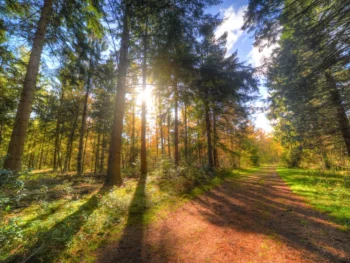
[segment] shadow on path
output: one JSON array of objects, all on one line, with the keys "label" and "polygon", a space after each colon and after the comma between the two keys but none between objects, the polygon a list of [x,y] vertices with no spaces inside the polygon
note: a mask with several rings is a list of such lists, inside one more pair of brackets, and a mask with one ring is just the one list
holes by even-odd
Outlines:
[{"label": "shadow on path", "polygon": [[258,233],[278,239],[297,251],[301,251],[306,258],[312,262],[350,262],[350,233],[340,231],[335,223],[325,214],[315,210],[305,204],[304,199],[292,193],[287,185],[281,180],[272,167],[268,167],[257,173],[258,176],[251,176],[246,180],[241,182],[241,186],[236,189],[232,189],[227,182],[214,191],[212,191],[206,195],[207,198],[199,197],[196,203],[205,208],[197,210],[201,215],[212,224],[222,227],[237,230],[241,232]]}]

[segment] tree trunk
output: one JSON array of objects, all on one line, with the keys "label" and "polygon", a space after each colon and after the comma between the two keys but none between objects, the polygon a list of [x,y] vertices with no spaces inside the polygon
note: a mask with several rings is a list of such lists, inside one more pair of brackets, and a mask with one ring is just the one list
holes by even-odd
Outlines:
[{"label": "tree trunk", "polygon": [[350,127],[349,120],[346,114],[346,112],[344,106],[342,102],[341,95],[337,87],[336,82],[334,78],[331,73],[327,71],[326,70],[324,74],[329,87],[330,95],[331,102],[336,111],[336,116],[339,127],[347,150],[348,156],[350,156]]},{"label": "tree trunk", "polygon": [[121,43],[119,65],[118,71],[117,90],[115,102],[115,108],[113,125],[112,129],[109,153],[107,173],[105,184],[105,186],[122,185],[123,181],[121,174],[121,161],[122,143],[123,121],[125,109],[126,80],[128,64],[129,32],[128,22],[128,5],[124,2],[125,10],[124,8],[123,27],[123,31],[121,39]]},{"label": "tree trunk", "polygon": [[65,160],[64,167],[63,171],[66,172],[69,170],[70,170],[70,164],[72,149],[73,142],[74,140],[74,136],[78,121],[79,109],[79,107],[77,107],[77,111],[76,112],[72,123],[72,127],[69,135],[67,144]]},{"label": "tree trunk", "polygon": [[57,114],[56,126],[55,133],[55,144],[53,166],[53,170],[56,171],[57,171],[59,159],[60,149],[60,134],[61,118],[62,108],[64,96],[64,91],[62,86],[62,89],[60,99],[60,105]]},{"label": "tree trunk", "polygon": [[211,138],[211,128],[210,115],[210,111],[208,103],[208,101],[205,106],[205,114],[206,126],[207,144],[207,150],[208,162],[208,166],[211,170],[214,166],[213,157],[213,152]]},{"label": "tree trunk", "polygon": [[174,123],[174,157],[176,167],[178,164],[179,166],[179,151],[178,146],[179,142],[178,121],[178,92],[177,79],[175,76],[174,87],[174,101],[175,105],[174,106],[174,116],[175,114]]},{"label": "tree trunk", "polygon": [[200,121],[198,117],[197,122],[197,147],[198,145],[197,150],[198,155],[197,156],[198,160],[198,164],[201,165],[201,149],[200,134]]},{"label": "tree trunk", "polygon": [[100,133],[98,130],[97,142],[96,146],[95,159],[94,174],[96,174],[100,167],[99,167],[100,151]]},{"label": "tree trunk", "polygon": [[[60,131],[59,140],[58,144],[59,143],[57,155],[58,166],[58,168],[59,166],[61,173],[63,169],[62,168],[63,163],[62,160],[62,143],[63,133],[64,132]],[[61,125],[62,128],[64,126],[64,122],[62,122]]]},{"label": "tree trunk", "polygon": [[214,166],[215,168],[219,168],[218,152],[217,147],[217,142],[218,138],[216,126],[216,119],[215,108],[213,111],[213,148]]},{"label": "tree trunk", "polygon": [[132,136],[131,155],[130,162],[131,160],[131,165],[132,167],[135,162],[135,144],[135,98],[133,98],[132,111]]},{"label": "tree trunk", "polygon": [[163,121],[162,106],[161,95],[160,90],[159,88],[158,95],[158,105],[159,123],[160,134],[161,146],[161,154],[164,155],[164,142],[163,125]]},{"label": "tree trunk", "polygon": [[[43,167],[47,167],[47,160],[49,155],[49,151],[48,147],[46,148],[44,148],[43,159],[42,163]],[[51,162],[50,165],[52,164]]]},{"label": "tree trunk", "polygon": [[45,127],[43,132],[44,132],[43,140],[41,146],[40,155],[38,169],[41,170],[42,166],[43,155],[44,149],[46,138],[46,127]]},{"label": "tree trunk", "polygon": [[89,132],[89,128],[87,128],[85,139],[83,154],[82,165],[82,175],[84,172],[85,163],[86,159],[86,155],[88,140]]},{"label": "tree trunk", "polygon": [[19,171],[21,167],[21,163],[27,130],[29,122],[37,79],[43,47],[45,42],[45,36],[50,17],[52,10],[53,0],[45,0],[42,8],[37,30],[34,37],[32,48],[23,85],[23,87],[17,112],[15,122],[8,149],[8,157],[5,161],[4,168],[14,171]]},{"label": "tree trunk", "polygon": [[30,156],[28,167],[30,168],[34,168],[34,152],[32,152]]},{"label": "tree trunk", "polygon": [[167,143],[168,149],[168,153],[170,159],[171,157],[171,152],[170,137],[170,124],[171,120],[170,117],[171,119],[170,112],[170,108],[168,108],[167,119],[168,137],[167,135],[168,139],[167,137],[168,145]]},{"label": "tree trunk", "polygon": [[31,152],[29,161],[28,166],[30,168],[34,168],[35,166],[34,164],[35,156],[36,140],[34,139],[32,144],[31,148],[30,148],[32,152]]},{"label": "tree trunk", "polygon": [[188,157],[188,133],[187,116],[187,105],[185,102],[184,109],[184,122],[185,128],[184,126],[185,136],[184,140],[185,148],[185,158],[187,162],[189,158]]},{"label": "tree trunk", "polygon": [[0,120],[0,155],[1,153],[2,140],[3,136],[2,138],[3,130],[3,120]]},{"label": "tree trunk", "polygon": [[231,156],[232,164],[232,168],[238,168],[237,162],[236,153],[234,153],[234,136],[235,132],[234,128],[230,128],[228,132],[229,139],[230,143]]},{"label": "tree trunk", "polygon": [[[90,166],[90,171],[92,174],[93,170],[95,175],[96,173],[95,167],[96,161],[96,156],[95,154],[91,161]],[[92,145],[93,153],[97,152],[96,151],[96,133],[93,137]]]},{"label": "tree trunk", "polygon": [[160,132],[161,148],[161,152],[163,156],[165,154],[164,143],[164,139],[163,124],[163,118],[161,115],[160,119],[159,123],[160,122],[159,126],[160,124]]},{"label": "tree trunk", "polygon": [[[100,160],[99,171],[99,172],[103,172],[104,168],[104,158],[105,154],[106,142],[105,133],[102,134],[101,152],[101,156],[99,162]],[[103,132],[105,129],[105,123],[103,126]]]},{"label": "tree trunk", "polygon": [[[77,174],[78,176],[82,175],[83,171],[83,158],[84,138],[85,130],[87,115],[87,106],[88,102],[89,94],[91,83],[91,75],[90,71],[88,77],[87,82],[86,91],[84,99],[83,111],[82,116],[82,120],[80,134],[78,151],[77,160]],[[91,69],[91,64],[90,67]]]},{"label": "tree trunk", "polygon": [[[144,181],[145,181],[147,173],[147,169],[146,142],[146,98],[142,98],[142,102],[141,123],[141,150],[140,154],[141,166],[141,175],[140,179]],[[147,20],[145,26],[146,26],[144,35],[143,40],[143,53],[142,74],[142,91],[144,95],[146,91],[147,69],[147,62],[146,58],[147,54],[147,45],[148,40],[147,37],[148,29]]]}]

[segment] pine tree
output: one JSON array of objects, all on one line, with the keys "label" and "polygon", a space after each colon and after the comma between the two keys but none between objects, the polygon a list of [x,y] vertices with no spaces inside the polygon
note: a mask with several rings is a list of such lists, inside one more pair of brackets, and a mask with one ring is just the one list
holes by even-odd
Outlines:
[{"label": "pine tree", "polygon": [[339,78],[349,62],[349,44],[346,40],[347,34],[345,29],[350,25],[347,16],[350,7],[343,1],[281,1],[277,0],[268,2],[259,0],[250,1],[244,28],[255,31],[256,43],[261,44],[277,41],[280,35],[279,44],[281,48],[276,51],[276,55],[270,67],[270,88],[274,93],[272,108],[279,105],[292,113],[290,124],[304,143],[308,147],[324,148],[325,141],[321,139],[310,144],[311,136],[323,136],[332,137],[333,143],[338,144],[337,136],[341,136],[348,155],[350,155],[349,147],[350,135],[349,117],[347,115],[346,101],[350,100],[340,88],[343,78]]},{"label": "pine tree", "polygon": [[20,170],[21,166],[21,161],[27,128],[28,128],[29,119],[34,98],[35,87],[39,70],[41,56],[45,41],[45,37],[51,14],[54,0],[45,0],[41,10],[40,18],[38,22],[37,29],[34,38],[30,57],[24,82],[19,105],[17,110],[16,119],[12,133],[10,144],[9,143],[8,157],[5,161],[4,166],[5,169],[16,171]]}]

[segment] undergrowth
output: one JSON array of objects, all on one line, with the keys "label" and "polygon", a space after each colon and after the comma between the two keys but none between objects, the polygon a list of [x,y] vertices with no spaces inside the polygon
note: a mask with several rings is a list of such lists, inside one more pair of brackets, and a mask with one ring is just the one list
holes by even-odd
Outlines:
[{"label": "undergrowth", "polygon": [[[157,167],[148,176],[143,195],[137,194],[138,181],[134,179],[125,180],[123,187],[107,190],[101,189],[103,178],[98,177],[86,176],[78,178],[73,177],[63,177],[58,175],[27,177],[23,178],[23,186],[20,193],[26,193],[26,197],[18,202],[11,200],[1,207],[0,248],[0,261],[11,262],[95,262],[95,256],[94,251],[118,239],[126,225],[130,223],[128,217],[131,213],[142,214],[135,223],[147,224],[165,216],[171,211],[179,207],[192,198],[209,190],[222,182],[229,177],[237,177],[241,174],[250,172],[249,170],[233,171],[222,169],[212,173],[196,167],[187,165],[174,166],[171,161],[165,159],[158,163]],[[2,196],[2,200],[7,198]]]},{"label": "undergrowth", "polygon": [[278,168],[278,173],[290,186],[294,193],[304,196],[312,206],[321,211],[327,213],[334,218],[336,222],[342,225],[342,230],[346,231],[350,229],[350,174],[332,171],[311,170],[303,169],[296,169]]}]

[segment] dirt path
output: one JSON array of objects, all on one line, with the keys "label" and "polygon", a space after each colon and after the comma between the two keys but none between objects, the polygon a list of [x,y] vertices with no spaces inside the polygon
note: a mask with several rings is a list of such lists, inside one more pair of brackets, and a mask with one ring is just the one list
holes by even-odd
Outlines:
[{"label": "dirt path", "polygon": [[244,178],[239,182],[232,180],[227,182],[208,193],[188,203],[162,220],[146,228],[135,224],[127,227],[119,243],[104,249],[99,254],[99,262],[196,262],[200,263],[213,262],[294,262],[350,262],[350,233],[339,231],[327,216],[310,208],[301,198],[293,194],[276,173],[273,167],[267,167],[255,174]]}]

